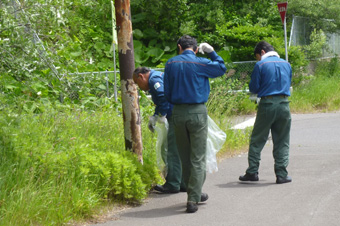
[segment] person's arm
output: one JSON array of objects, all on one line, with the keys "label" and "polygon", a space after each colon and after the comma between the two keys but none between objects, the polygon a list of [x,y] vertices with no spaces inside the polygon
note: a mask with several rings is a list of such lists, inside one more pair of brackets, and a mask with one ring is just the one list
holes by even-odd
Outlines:
[{"label": "person's arm", "polygon": [[150,82],[150,91],[151,91],[153,95],[153,99],[155,106],[156,104],[154,115],[161,116],[165,116],[167,113],[170,107],[168,102],[165,97],[164,89],[164,85],[163,80],[159,77],[154,77],[156,78],[152,78]]},{"label": "person's arm", "polygon": [[[210,71],[211,70],[212,70],[212,73],[213,77],[217,77],[221,76],[226,73],[227,68],[226,68],[224,60],[214,51],[208,54],[210,58],[212,63],[209,62],[208,66]],[[211,66],[211,69],[210,68]]]},{"label": "person's arm", "polygon": [[201,43],[199,47],[199,51],[202,53],[207,53],[211,60],[205,59],[203,58],[201,59],[204,66],[203,69],[205,71],[202,71],[204,75],[209,76],[207,77],[213,78],[221,76],[225,73],[227,69],[225,66],[224,60],[214,51],[213,47],[206,43]]}]

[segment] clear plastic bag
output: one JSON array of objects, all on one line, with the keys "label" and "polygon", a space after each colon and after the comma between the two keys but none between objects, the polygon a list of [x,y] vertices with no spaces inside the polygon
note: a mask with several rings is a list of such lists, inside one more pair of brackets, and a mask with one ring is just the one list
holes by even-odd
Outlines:
[{"label": "clear plastic bag", "polygon": [[[208,115],[208,129],[206,159],[206,172],[213,173],[218,171],[216,155],[217,153],[222,147],[226,139],[226,135],[216,124]],[[165,178],[167,174],[167,155],[168,147],[167,138],[168,130],[169,126],[167,120],[165,123],[161,123],[157,122],[155,128],[157,135],[156,149],[157,165],[159,169],[163,174]]]},{"label": "clear plastic bag", "polygon": [[157,166],[162,173],[165,178],[167,174],[167,158],[168,144],[167,137],[169,125],[166,119],[164,123],[156,122],[155,130],[157,134],[156,149]]},{"label": "clear plastic bag", "polygon": [[206,171],[210,173],[213,173],[218,171],[216,155],[217,153],[222,147],[226,139],[226,135],[216,124],[208,115],[208,136],[207,141],[206,162]]}]

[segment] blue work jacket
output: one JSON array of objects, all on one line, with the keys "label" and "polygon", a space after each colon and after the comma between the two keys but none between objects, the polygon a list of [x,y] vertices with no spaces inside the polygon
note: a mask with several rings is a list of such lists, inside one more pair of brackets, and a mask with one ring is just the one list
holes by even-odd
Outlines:
[{"label": "blue work jacket", "polygon": [[161,116],[167,115],[168,118],[170,116],[172,111],[172,107],[166,99],[164,93],[164,88],[163,77],[164,73],[159,71],[151,70],[148,82],[149,84],[149,93],[151,94],[152,100],[156,106],[155,109],[154,115],[163,115]]},{"label": "blue work jacket", "polygon": [[165,95],[168,101],[172,104],[194,104],[207,102],[210,91],[209,78],[214,78],[222,75],[227,71],[223,59],[214,51],[208,54],[211,60],[206,58],[198,57],[196,55],[192,50],[186,50],[181,54],[173,57],[167,61],[165,68],[164,81]]},{"label": "blue work jacket", "polygon": [[251,80],[249,84],[249,89],[251,93],[257,94],[258,97],[262,97],[274,95],[283,95],[290,96],[290,90],[292,75],[292,70],[290,64],[286,61],[276,56],[270,56],[263,60],[257,62],[255,66],[251,75]]}]

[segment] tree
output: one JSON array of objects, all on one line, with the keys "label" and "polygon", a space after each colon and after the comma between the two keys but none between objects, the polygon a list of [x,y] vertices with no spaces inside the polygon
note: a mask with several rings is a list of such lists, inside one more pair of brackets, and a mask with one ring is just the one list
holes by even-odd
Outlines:
[{"label": "tree", "polygon": [[123,108],[124,133],[125,143],[125,148],[132,151],[137,154],[139,161],[143,163],[141,127],[141,120],[137,88],[132,78],[132,76],[134,69],[134,54],[132,30],[130,4],[130,0],[115,0],[115,7],[118,32],[117,36],[118,38],[119,57],[120,71],[122,104]]},{"label": "tree", "polygon": [[308,17],[311,21],[312,26],[318,30],[321,29],[325,32],[339,32],[340,26],[340,13],[339,15],[340,7],[340,0],[325,0],[321,1],[317,0],[290,0],[288,4],[288,9],[287,14],[291,16],[291,15],[295,15],[299,16]]}]

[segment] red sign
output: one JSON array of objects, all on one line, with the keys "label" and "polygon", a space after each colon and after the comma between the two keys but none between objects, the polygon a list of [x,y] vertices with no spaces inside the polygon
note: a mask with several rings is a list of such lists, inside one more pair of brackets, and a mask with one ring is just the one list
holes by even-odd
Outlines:
[{"label": "red sign", "polygon": [[278,3],[277,6],[278,4],[278,9],[281,17],[282,23],[284,23],[285,17],[286,15],[288,2],[283,2],[285,3]]}]

